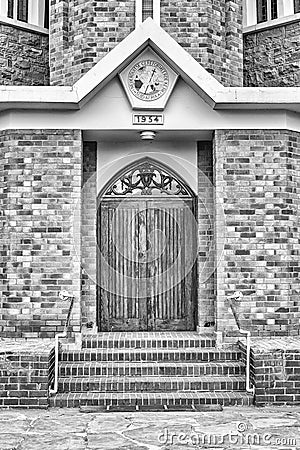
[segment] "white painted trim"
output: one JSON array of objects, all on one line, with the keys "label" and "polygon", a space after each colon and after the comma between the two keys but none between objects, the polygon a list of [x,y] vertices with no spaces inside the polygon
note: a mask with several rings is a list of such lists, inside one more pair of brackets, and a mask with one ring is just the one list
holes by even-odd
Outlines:
[{"label": "white painted trim", "polygon": [[6,1],[0,1],[0,16],[2,16],[7,17],[8,11],[8,2]]},{"label": "white painted trim", "polygon": [[258,31],[263,31],[261,30],[272,28],[283,25],[298,21],[300,21],[300,13],[299,13],[288,16],[282,17],[280,17],[280,18],[257,24],[249,26],[243,28],[243,32],[244,34],[253,32]]},{"label": "white painted trim", "polygon": [[155,23],[159,26],[160,24],[160,0],[153,0],[153,19]]},{"label": "white painted trim", "polygon": [[257,22],[257,13],[256,2],[257,1],[253,0],[249,2],[249,0],[243,0],[243,27],[255,25]]},{"label": "white painted trim", "polygon": [[6,16],[4,16],[0,15],[0,22],[9,25],[27,30],[32,31],[38,32],[44,34],[49,34],[49,30],[46,28],[25,22],[16,20],[15,19],[11,19]]},{"label": "white painted trim", "polygon": [[[267,0],[267,16],[269,22],[271,19],[271,0]],[[278,6],[278,0],[277,2],[277,8]]]},{"label": "white painted trim", "polygon": [[44,28],[45,6],[45,2],[40,0],[29,0],[28,11],[28,23],[34,25]]},{"label": "white painted trim", "polygon": [[16,21],[18,21],[17,16],[18,5],[18,1],[14,1],[13,8],[13,19]]},{"label": "white painted trim", "polygon": [[289,16],[295,14],[294,7],[294,0],[283,0],[285,1],[281,2],[283,11],[283,16]]},{"label": "white painted trim", "polygon": [[135,0],[135,25],[136,29],[140,24],[141,26],[142,20],[142,0]]}]

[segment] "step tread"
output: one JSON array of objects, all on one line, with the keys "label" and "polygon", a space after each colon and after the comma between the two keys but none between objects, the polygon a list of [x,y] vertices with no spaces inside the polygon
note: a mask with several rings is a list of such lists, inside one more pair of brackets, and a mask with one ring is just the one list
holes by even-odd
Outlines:
[{"label": "step tread", "polygon": [[141,361],[81,361],[60,361],[60,367],[76,367],[84,365],[86,367],[93,367],[97,366],[106,367],[128,367],[129,365],[132,367],[150,367],[157,366],[161,367],[194,366],[199,366],[222,367],[226,366],[235,367],[243,367],[246,365],[241,361],[226,361],[218,362],[196,361],[145,361],[147,362]]},{"label": "step tread", "polygon": [[53,399],[69,399],[73,398],[90,399],[133,399],[152,398],[171,399],[176,398],[180,399],[185,398],[253,398],[253,395],[244,391],[216,391],[212,392],[208,391],[177,391],[175,392],[102,392],[80,392],[58,393],[51,397]]},{"label": "step tread", "polygon": [[62,378],[63,382],[74,381],[93,382],[102,381],[104,380],[108,382],[135,382],[152,381],[175,382],[185,381],[198,382],[226,382],[245,381],[245,376],[232,376],[234,375],[226,376],[174,376],[166,376],[156,375],[154,376],[108,376],[95,376],[91,377],[85,376],[80,376],[76,377],[74,376],[66,377]]},{"label": "step tread", "polygon": [[180,331],[142,332],[133,332],[121,331],[119,332],[102,332],[87,334],[83,335],[83,339],[121,339],[129,340],[140,339],[149,339],[153,340],[168,339],[215,339],[215,334],[211,333],[200,334],[195,331]]},{"label": "step tread", "polygon": [[130,348],[84,348],[77,350],[63,350],[61,354],[85,354],[94,353],[98,354],[117,353],[137,353],[141,352],[146,353],[150,353],[165,352],[176,353],[180,352],[185,353],[197,352],[202,353],[217,353],[224,354],[237,353],[241,353],[241,351],[238,347],[234,348],[226,349],[217,349],[214,347],[193,347],[171,348],[166,347],[156,348],[144,348],[140,347],[136,348],[128,347]]}]

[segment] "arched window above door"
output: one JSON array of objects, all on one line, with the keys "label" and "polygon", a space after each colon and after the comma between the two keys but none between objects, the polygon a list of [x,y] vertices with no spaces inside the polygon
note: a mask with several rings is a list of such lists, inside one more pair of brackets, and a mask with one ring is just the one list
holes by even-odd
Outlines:
[{"label": "arched window above door", "polygon": [[181,177],[165,166],[151,158],[144,158],[121,171],[104,187],[101,197],[124,196],[128,195],[135,196],[168,196],[193,197],[194,195],[192,191]]}]

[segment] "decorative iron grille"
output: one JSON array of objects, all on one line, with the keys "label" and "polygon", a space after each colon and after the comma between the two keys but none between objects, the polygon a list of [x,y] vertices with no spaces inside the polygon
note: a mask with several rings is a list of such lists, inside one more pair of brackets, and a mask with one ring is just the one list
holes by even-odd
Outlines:
[{"label": "decorative iron grille", "polygon": [[130,169],[126,173],[121,175],[117,180],[113,182],[105,192],[103,196],[121,196],[137,194],[145,196],[150,195],[154,195],[158,193],[163,194],[177,196],[191,197],[191,194],[182,181],[167,172],[153,163],[148,161],[145,161]]}]

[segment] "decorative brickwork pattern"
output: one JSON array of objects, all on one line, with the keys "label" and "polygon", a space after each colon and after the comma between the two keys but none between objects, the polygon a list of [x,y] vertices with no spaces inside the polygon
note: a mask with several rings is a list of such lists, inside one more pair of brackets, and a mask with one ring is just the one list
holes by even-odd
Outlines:
[{"label": "decorative brickwork pattern", "polygon": [[97,232],[96,228],[97,208],[97,182],[96,178],[97,160],[97,144],[93,142],[84,142],[83,159],[82,214],[81,242],[82,244],[82,284],[81,288],[82,310],[82,323],[91,327],[96,324],[96,283],[97,275],[96,271],[97,255]]},{"label": "decorative brickwork pattern", "polygon": [[217,266],[218,322],[220,328],[230,335],[230,329],[235,330],[234,321],[225,304],[226,296],[237,290],[241,291],[244,296],[239,306],[242,327],[251,330],[252,334],[262,336],[299,334],[299,241],[299,166],[300,134],[295,132],[272,130],[217,131],[215,137],[215,175],[216,193],[223,200],[226,223],[226,229],[219,229],[217,223],[217,246],[223,232],[225,236],[224,248],[218,248],[218,253],[223,256]]},{"label": "decorative brickwork pattern", "polygon": [[0,23],[0,60],[1,64],[0,77],[0,85],[49,85],[49,39],[48,35],[42,34],[35,32],[18,28]]},{"label": "decorative brickwork pattern", "polygon": [[202,333],[210,328],[214,330],[215,324],[215,288],[214,265],[215,258],[214,237],[215,208],[214,204],[213,185],[213,165],[212,142],[207,142],[203,141],[198,143],[198,240],[199,251],[198,258],[198,278],[199,282],[198,289],[198,328]]},{"label": "decorative brickwork pattern", "polygon": [[68,309],[68,303],[59,300],[58,294],[61,289],[67,289],[76,298],[72,318],[73,331],[79,331],[80,315],[80,256],[74,246],[74,227],[73,214],[76,204],[80,204],[82,159],[81,142],[81,132],[72,130],[68,131],[38,130],[15,130],[0,133],[1,160],[0,171],[0,201],[1,205],[0,228],[0,245],[1,259],[0,272],[1,282],[0,335],[7,337],[53,337],[58,332],[62,331]]},{"label": "decorative brickwork pattern", "polygon": [[[90,69],[135,28],[135,0],[103,1],[98,2],[73,0],[68,2],[64,0],[52,0],[51,13],[50,65],[51,69],[51,84],[58,85],[72,85],[84,74]],[[161,5],[161,26],[200,63],[222,83],[227,86],[242,86],[242,19],[241,0],[230,0],[214,1],[206,0],[188,1],[162,0]]]},{"label": "decorative brickwork pattern", "polygon": [[245,35],[244,40],[244,86],[300,86],[300,55],[299,51],[300,39],[300,22],[298,21],[286,25],[252,33]]}]

